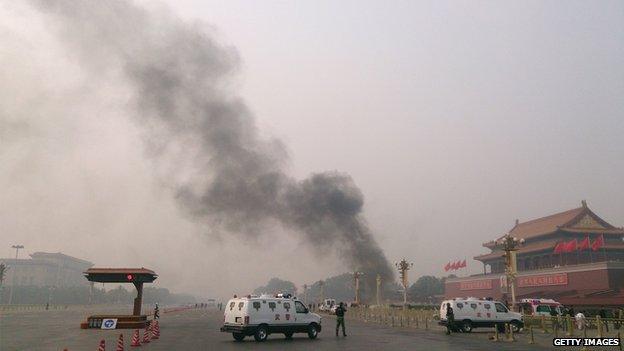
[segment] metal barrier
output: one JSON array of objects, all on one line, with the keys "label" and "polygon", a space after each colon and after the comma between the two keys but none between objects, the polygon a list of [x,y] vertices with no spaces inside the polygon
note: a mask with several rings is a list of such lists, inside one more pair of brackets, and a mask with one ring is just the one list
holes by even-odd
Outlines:
[{"label": "metal barrier", "polygon": [[[529,344],[545,344],[550,345],[553,337],[620,337],[620,330],[624,325],[624,319],[614,318],[588,317],[584,319],[584,323],[580,326],[572,316],[523,316],[524,326],[524,332],[520,336],[508,322],[500,326],[505,333],[504,337],[500,336],[498,328],[494,328],[494,333],[490,335],[489,339],[495,341],[518,342]],[[437,324],[438,318],[436,318],[437,310],[431,309],[399,309],[386,306],[376,306],[372,307],[361,306],[350,308],[345,318],[356,320],[360,320],[366,323],[374,323],[388,327],[411,328],[430,330],[431,326]],[[535,329],[541,330],[540,338],[535,335]],[[433,329],[440,331],[444,328],[441,326]]]}]

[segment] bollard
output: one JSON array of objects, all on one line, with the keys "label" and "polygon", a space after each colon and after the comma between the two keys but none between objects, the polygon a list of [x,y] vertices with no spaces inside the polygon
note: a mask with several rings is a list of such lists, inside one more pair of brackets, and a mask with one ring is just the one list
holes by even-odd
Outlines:
[{"label": "bollard", "polygon": [[547,333],[546,323],[545,320],[545,316],[543,315],[541,315],[541,326],[543,333]]},{"label": "bollard", "polygon": [[400,327],[403,327],[403,315],[401,315],[400,318]]},{"label": "bollard", "polygon": [[428,327],[428,317],[425,317],[425,328],[426,330],[430,329]]},{"label": "bollard", "polygon": [[415,321],[415,327],[418,328],[419,328],[419,318],[420,317],[416,316]]},{"label": "bollard", "polygon": [[535,343],[533,331],[533,327],[531,326],[529,326],[529,333],[530,335],[529,344],[533,344]]},{"label": "bollard", "polygon": [[569,316],[566,317],[567,332],[566,336],[573,336],[573,330],[574,328],[571,317]]},{"label": "bollard", "polygon": [[509,324],[509,340],[507,341],[516,341],[514,337],[513,329],[513,325]]},{"label": "bollard", "polygon": [[601,318],[598,314],[598,316],[596,316],[596,320],[597,330],[598,335],[597,336],[598,338],[602,338],[603,336],[603,327]]},{"label": "bollard", "polygon": [[558,332],[559,326],[560,325],[556,324],[553,326],[553,330],[554,336],[556,339],[558,336]]},{"label": "bollard", "polygon": [[499,329],[498,324],[495,324],[495,328],[494,341],[498,342],[499,340]]}]

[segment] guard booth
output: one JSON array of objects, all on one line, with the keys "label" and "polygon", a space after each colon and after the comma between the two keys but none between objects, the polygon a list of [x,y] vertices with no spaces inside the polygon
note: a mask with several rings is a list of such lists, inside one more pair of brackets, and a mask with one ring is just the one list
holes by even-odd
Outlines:
[{"label": "guard booth", "polygon": [[84,274],[87,279],[91,282],[108,283],[132,283],[135,287],[137,292],[137,296],[134,300],[132,315],[118,314],[93,315],[88,317],[86,322],[81,323],[81,329],[96,328],[101,328],[103,319],[117,319],[117,329],[138,329],[145,328],[149,323],[147,319],[147,315],[143,315],[141,312],[143,288],[143,283],[151,283],[157,278],[157,274],[153,271],[145,268],[89,268]]}]

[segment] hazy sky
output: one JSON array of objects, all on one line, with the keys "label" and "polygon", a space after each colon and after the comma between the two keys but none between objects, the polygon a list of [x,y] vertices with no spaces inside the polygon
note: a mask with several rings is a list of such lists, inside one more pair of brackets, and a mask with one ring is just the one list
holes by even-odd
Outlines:
[{"label": "hazy sky", "polygon": [[[204,1],[176,0],[164,5],[187,21],[199,20],[225,44],[236,48],[242,64],[231,90],[245,99],[263,135],[281,138],[290,153],[290,172],[299,179],[317,171],[336,170],[349,173],[364,193],[366,218],[391,262],[405,257],[415,263],[412,280],[423,274],[443,275],[442,266],[450,259],[470,258],[485,251],[481,244],[510,230],[516,218],[524,220],[579,206],[583,198],[593,210],[615,226],[624,226],[624,142],[624,3],[620,1],[291,1]],[[296,236],[285,235],[279,227],[255,242],[202,234],[211,229],[191,222],[178,208],[144,149],[140,129],[120,112],[126,93],[110,82],[82,84],[80,67],[57,41],[39,14],[24,4],[1,1],[0,6],[0,187],[0,257],[12,256],[11,244],[24,243],[27,252],[58,251],[93,261],[98,266],[146,266],[160,272],[159,285],[206,295],[244,293],[275,275],[302,284],[345,270],[334,256],[318,257]],[[476,274],[483,267],[470,259],[467,266]]]}]

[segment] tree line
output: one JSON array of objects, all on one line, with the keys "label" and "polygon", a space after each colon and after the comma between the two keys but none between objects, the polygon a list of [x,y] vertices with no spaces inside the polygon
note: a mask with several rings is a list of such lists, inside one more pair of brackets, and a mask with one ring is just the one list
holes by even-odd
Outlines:
[{"label": "tree line", "polygon": [[[440,296],[444,294],[444,286],[446,278],[455,277],[451,275],[447,277],[423,276],[419,277],[408,289],[408,300],[420,304],[429,304],[436,303]],[[325,279],[323,282],[323,296],[326,298],[333,298],[339,301],[353,301],[355,293],[353,274],[346,273]],[[270,294],[281,293],[289,293],[298,296],[299,299],[303,299],[303,289],[296,286],[293,282],[276,278],[272,278],[266,285],[259,287],[254,290],[254,294],[259,294],[266,293]],[[402,295],[403,287],[395,282],[383,284],[381,288],[382,303],[388,300],[393,301],[402,301]],[[362,280],[360,283],[360,298],[363,303],[375,304],[376,294],[376,285],[369,280]],[[309,302],[319,301],[321,297],[321,282],[318,281],[308,286],[307,297]]]},{"label": "tree line", "polygon": [[[13,304],[47,304],[45,303],[66,305],[75,304],[132,304],[136,294],[136,289],[128,290],[121,286],[110,290],[106,290],[102,288],[94,287],[92,293],[90,286],[82,286],[58,288],[48,287],[26,286],[15,286],[13,293]],[[144,287],[143,292],[143,303],[148,304],[158,303],[163,304],[194,303],[197,301],[193,295],[172,293],[167,288],[148,287]],[[0,291],[0,304],[7,304],[9,299],[9,291],[12,287],[3,287]]]}]

